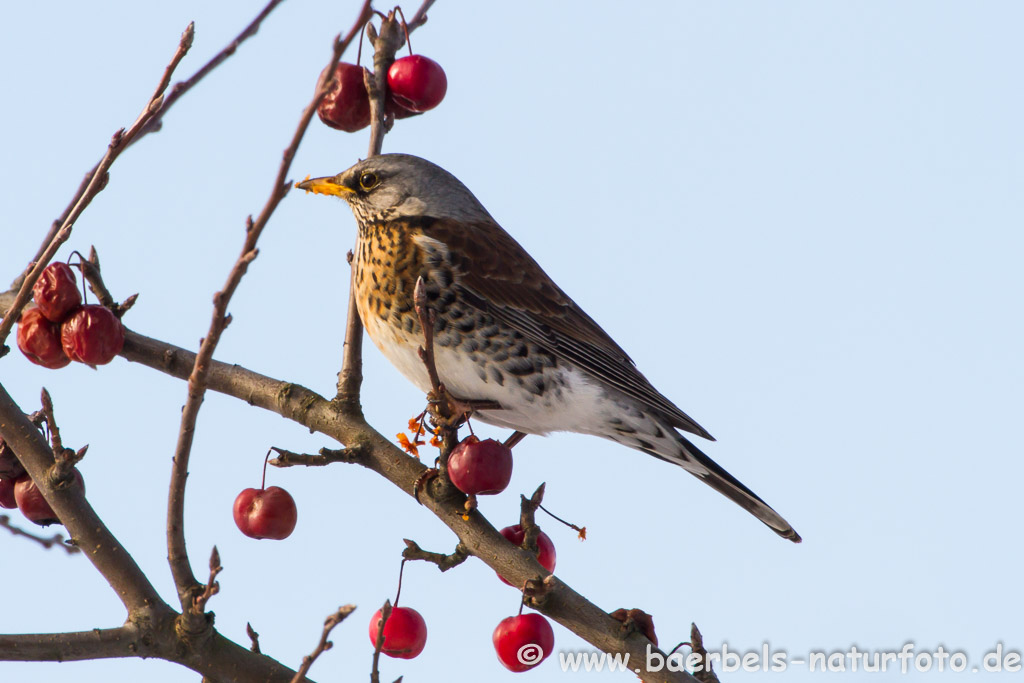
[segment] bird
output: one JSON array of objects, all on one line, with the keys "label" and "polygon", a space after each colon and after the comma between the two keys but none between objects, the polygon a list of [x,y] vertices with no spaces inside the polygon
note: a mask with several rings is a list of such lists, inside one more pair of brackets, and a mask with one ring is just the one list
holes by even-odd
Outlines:
[{"label": "bird", "polygon": [[383,355],[421,391],[430,392],[432,383],[419,353],[424,339],[414,300],[415,285],[421,277],[434,319],[433,340],[436,370],[448,393],[464,400],[496,402],[501,408],[476,410],[473,419],[526,434],[573,432],[603,437],[679,466],[741,506],[783,538],[799,543],[802,537],[775,510],[693,444],[683,433],[714,441],[712,435],[651,385],[624,350],[546,274],[524,248],[496,221],[470,190],[450,172],[425,159],[407,154],[391,153],[372,156],[333,176],[310,178],[296,184],[298,189],[342,198],[354,212],[358,233],[352,261],[355,302],[366,332]]}]

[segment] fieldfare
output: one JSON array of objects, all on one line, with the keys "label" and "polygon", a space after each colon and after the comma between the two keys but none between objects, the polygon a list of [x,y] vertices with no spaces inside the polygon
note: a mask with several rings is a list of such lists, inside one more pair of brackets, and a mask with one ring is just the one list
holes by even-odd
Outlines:
[{"label": "fieldfare", "polygon": [[782,537],[799,543],[801,537],[778,513],[684,437],[679,430],[712,440],[711,435],[652,386],[621,347],[555,283],[457,178],[433,163],[411,155],[389,154],[370,157],[338,175],[302,181],[299,189],[342,197],[350,206],[358,224],[353,276],[358,312],[372,341],[397,368],[424,393],[432,387],[418,352],[424,341],[414,306],[414,284],[423,277],[429,306],[436,315],[434,338],[436,368],[445,388],[455,396],[476,401],[496,401],[502,409],[476,411],[473,416],[484,422],[532,434],[567,431],[602,436],[680,466],[747,510]]}]

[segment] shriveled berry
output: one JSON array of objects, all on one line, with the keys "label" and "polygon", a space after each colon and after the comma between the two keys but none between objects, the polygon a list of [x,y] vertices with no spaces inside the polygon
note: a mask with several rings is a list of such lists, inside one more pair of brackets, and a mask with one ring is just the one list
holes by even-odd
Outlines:
[{"label": "shriveled berry", "polygon": [[24,355],[32,362],[47,368],[56,369],[66,366],[71,362],[62,347],[61,332],[59,325],[48,320],[37,306],[24,310],[18,323],[17,338],[17,345]]},{"label": "shriveled berry", "polygon": [[[322,122],[331,127],[349,132],[356,132],[370,125],[370,104],[363,77],[363,68],[357,65],[343,62],[337,65],[334,75],[335,84],[326,94],[318,106],[317,113]],[[322,73],[320,79],[326,78],[326,74]]]},{"label": "shriveled berry", "polygon": [[61,325],[61,341],[64,351],[70,359],[93,366],[107,364],[122,350],[124,342],[124,331],[121,322],[109,309],[97,304],[89,304],[81,307]]},{"label": "shriveled berry", "polygon": [[82,301],[74,273],[70,266],[62,262],[55,262],[48,265],[42,272],[33,289],[33,298],[43,315],[52,322],[61,323]]}]

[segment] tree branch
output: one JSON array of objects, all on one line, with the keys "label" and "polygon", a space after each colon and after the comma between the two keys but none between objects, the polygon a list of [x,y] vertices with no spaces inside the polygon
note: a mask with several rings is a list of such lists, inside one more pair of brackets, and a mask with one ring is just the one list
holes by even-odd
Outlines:
[{"label": "tree branch", "polygon": [[57,485],[53,454],[44,437],[20,409],[2,385],[0,385],[0,434],[12,448],[50,506],[67,529],[73,541],[86,555],[115,591],[131,615],[146,613],[166,607],[146,576],[125,549],[100,519],[76,486]]},{"label": "tree branch", "polygon": [[7,661],[74,661],[128,657],[158,656],[156,649],[151,647],[144,639],[140,639],[138,631],[131,623],[117,628],[61,633],[0,635],[0,659]]},{"label": "tree branch", "polygon": [[[275,380],[237,365],[211,361],[208,387],[285,417],[350,447],[358,445],[363,454],[357,462],[382,476],[411,496],[416,481],[427,468],[414,458],[409,457],[367,423],[361,415],[352,415],[340,410],[337,405],[301,385]],[[524,585],[528,580],[543,577],[548,573],[532,555],[508,543],[500,533],[479,514],[473,514],[464,519],[462,506],[459,500],[441,500],[421,494],[421,502],[455,533],[468,550],[514,585]],[[607,652],[629,652],[633,661],[645,661],[647,640],[637,633],[623,640],[620,631],[621,624],[552,575],[548,576],[549,594],[541,611],[595,646]],[[123,357],[182,379],[186,377],[195,355],[185,350],[126,330]],[[683,672],[661,672],[657,677],[643,673],[643,680],[672,681],[693,681]]]},{"label": "tree branch", "polygon": [[65,213],[59,227],[55,224],[47,235],[34,262],[22,280],[15,299],[0,322],[0,355],[6,353],[5,341],[28,301],[35,283],[58,249],[69,238],[74,223],[96,195],[106,186],[109,177],[108,170],[116,159],[139,133],[144,125],[156,115],[161,105],[164,91],[172,73],[191,46],[194,34],[194,25],[190,23],[182,35],[175,53],[166,69],[154,94],[136,120],[128,130],[120,129],[113,136],[104,156],[88,177]]},{"label": "tree branch", "polygon": [[0,526],[6,529],[13,535],[26,538],[37,543],[47,550],[54,547],[64,550],[69,555],[77,554],[81,552],[77,546],[66,543],[62,535],[58,533],[50,537],[46,537],[31,533],[11,523],[9,515],[0,515]]},{"label": "tree branch", "polygon": [[350,604],[341,607],[326,619],[324,625],[320,640],[311,654],[304,657],[301,665],[292,678],[291,683],[301,683],[313,664],[320,655],[333,647],[333,643],[328,640],[331,631],[344,620],[356,609],[355,605]]},{"label": "tree branch", "polygon": [[[327,92],[328,78],[319,85],[313,98],[304,111],[290,143],[284,154],[268,200],[254,223],[250,217],[247,222],[246,235],[241,253],[231,270],[224,286],[214,297],[214,311],[208,332],[201,344],[188,380],[188,397],[182,414],[178,440],[175,451],[168,501],[167,540],[169,562],[184,614],[188,614],[190,606],[199,587],[189,562],[184,534],[184,496],[189,460],[197,417],[205,394],[210,363],[215,349],[224,330],[230,322],[227,307],[249,265],[258,255],[256,244],[262,232],[278,205],[292,186],[286,178],[296,151],[321,100]],[[370,16],[370,1],[366,0],[356,22],[345,38],[335,40],[328,73],[332,73],[341,56]]]}]

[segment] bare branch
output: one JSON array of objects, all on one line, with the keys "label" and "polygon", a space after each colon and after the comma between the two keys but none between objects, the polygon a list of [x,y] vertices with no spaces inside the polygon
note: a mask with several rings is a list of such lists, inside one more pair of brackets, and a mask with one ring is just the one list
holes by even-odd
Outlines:
[{"label": "bare branch", "polygon": [[[238,47],[246,40],[256,34],[263,21],[283,0],[271,0],[263,9],[237,37],[187,80],[174,85],[157,113],[143,128],[133,142],[146,134],[160,130],[163,117],[167,111],[174,103],[214,69],[235,53]],[[168,83],[171,73],[165,73],[165,79]]]},{"label": "bare branch", "polygon": [[276,458],[269,460],[269,464],[276,467],[309,466],[324,466],[340,462],[349,463],[358,462],[363,450],[358,446],[336,450],[321,448],[318,455],[306,454],[301,454],[275,447],[271,448],[280,455]]},{"label": "bare branch", "polygon": [[386,600],[381,609],[380,613],[378,630],[372,660],[371,674],[370,677],[371,683],[380,683],[379,662],[380,655],[384,644],[384,631],[386,624],[392,613],[392,606],[390,600]]},{"label": "bare branch", "polygon": [[210,572],[209,577],[202,594],[196,597],[192,606],[192,613],[196,615],[202,615],[205,611],[205,607],[210,598],[217,594],[220,588],[216,578],[223,569],[217,547],[214,546],[211,553],[209,564]]},{"label": "bare branch", "polygon": [[154,117],[159,110],[164,90],[172,72],[187,52],[192,42],[193,28],[191,23],[180,39],[178,46],[154,94],[136,120],[128,130],[121,129],[114,134],[105,155],[91,173],[87,182],[83,184],[59,226],[55,224],[48,233],[36,258],[22,281],[16,297],[0,322],[0,355],[6,352],[4,343],[30,297],[32,290],[42,271],[49,263],[60,246],[69,238],[74,223],[96,195],[106,187],[109,168],[121,153],[139,133],[144,125]]},{"label": "bare branch", "polygon": [[403,539],[407,547],[402,554],[403,558],[407,560],[421,560],[434,563],[442,573],[461,564],[470,556],[469,549],[462,543],[457,544],[455,551],[449,555],[424,550],[414,541],[407,539]]},{"label": "bare branch", "polygon": [[45,537],[28,532],[13,524],[8,515],[0,515],[0,526],[6,529],[11,533],[16,536],[24,537],[37,543],[46,549],[56,547],[65,550],[69,555],[78,554],[80,550],[77,546],[66,544],[63,536],[58,533],[50,537]]},{"label": "bare branch", "polygon": [[156,612],[163,613],[167,608],[146,576],[124,548],[95,513],[78,487],[59,484],[51,467],[54,463],[52,451],[39,431],[12,399],[4,387],[0,384],[0,436],[10,445],[46,500],[71,535],[74,542],[85,554],[113,588],[130,613]]},{"label": "bare branch", "polygon": [[[227,307],[249,265],[257,256],[256,244],[264,228],[280,202],[287,195],[292,183],[285,181],[294,156],[319,103],[325,94],[328,83],[325,79],[304,111],[290,143],[284,154],[270,195],[263,209],[255,221],[249,220],[241,253],[231,270],[224,286],[214,297],[214,310],[209,329],[201,344],[188,381],[188,397],[183,411],[173,464],[168,503],[167,537],[169,562],[183,610],[188,610],[198,586],[188,559],[184,534],[184,493],[196,421],[205,394],[210,363],[215,349],[228,322]],[[346,49],[369,16],[369,0],[367,0],[355,24],[345,39],[335,41],[328,72],[332,72]]]},{"label": "bare branch", "polygon": [[61,633],[0,635],[0,659],[8,661],[76,661],[139,656],[157,656],[155,648],[151,647],[144,639],[140,639],[137,629],[131,623],[117,628]]},{"label": "bare branch", "polygon": [[312,665],[321,654],[332,647],[333,643],[328,640],[331,631],[344,620],[356,609],[355,605],[350,604],[341,607],[326,619],[324,625],[320,640],[316,647],[311,654],[304,657],[301,665],[292,679],[291,683],[301,683],[305,677]]}]

